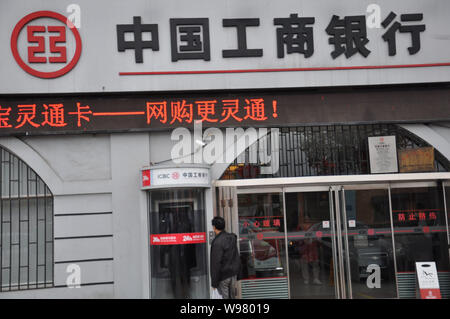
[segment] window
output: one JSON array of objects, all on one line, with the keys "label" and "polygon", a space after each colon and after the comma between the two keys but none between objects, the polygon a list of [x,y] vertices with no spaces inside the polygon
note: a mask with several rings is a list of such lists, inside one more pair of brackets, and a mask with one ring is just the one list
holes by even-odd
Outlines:
[{"label": "window", "polygon": [[[272,174],[261,174],[261,166],[267,165],[259,162],[253,163],[249,154],[251,147],[247,148],[225,171],[221,179],[238,179],[284,177],[316,176],[333,175],[349,175],[370,174],[368,142],[368,136],[381,136],[396,135],[397,151],[426,147],[430,146],[428,143],[406,130],[394,124],[371,124],[369,125],[333,125],[286,127],[280,128],[278,137],[279,141],[279,170]],[[435,162],[435,171],[440,172],[449,171],[450,165],[449,161],[436,150],[434,150]],[[272,137],[269,133],[266,148],[270,148]],[[254,143],[255,149],[259,153],[260,143]]]},{"label": "window", "polygon": [[0,156],[1,160],[0,171],[1,194],[0,205],[0,263],[1,267],[0,278],[0,291],[5,291],[53,287],[53,249],[53,196],[49,189],[39,176],[25,163],[12,153],[0,147]]}]

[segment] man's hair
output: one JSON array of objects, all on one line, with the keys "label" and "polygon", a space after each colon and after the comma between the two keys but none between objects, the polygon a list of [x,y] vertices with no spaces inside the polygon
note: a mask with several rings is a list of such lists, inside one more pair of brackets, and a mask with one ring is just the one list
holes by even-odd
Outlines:
[{"label": "man's hair", "polygon": [[212,221],[212,225],[218,230],[222,231],[225,227],[225,220],[221,217],[217,216],[215,217],[214,217]]}]

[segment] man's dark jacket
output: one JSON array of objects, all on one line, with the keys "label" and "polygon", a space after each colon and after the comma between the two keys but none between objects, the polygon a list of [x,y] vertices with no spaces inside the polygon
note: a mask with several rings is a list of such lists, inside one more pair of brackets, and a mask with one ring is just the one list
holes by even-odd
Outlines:
[{"label": "man's dark jacket", "polygon": [[233,276],[238,275],[240,268],[240,260],[237,245],[237,237],[234,233],[229,233],[223,230],[213,239],[211,246],[210,262],[211,274],[211,285],[213,288],[217,288],[220,281],[224,280]]}]

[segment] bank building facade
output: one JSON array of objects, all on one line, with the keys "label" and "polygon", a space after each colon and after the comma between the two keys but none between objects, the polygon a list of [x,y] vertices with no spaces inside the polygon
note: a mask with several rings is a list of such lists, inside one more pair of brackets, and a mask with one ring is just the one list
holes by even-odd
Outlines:
[{"label": "bank building facade", "polygon": [[[0,2],[0,59],[0,186],[0,298],[210,298],[209,254],[213,233],[211,223],[213,216],[225,217],[227,230],[237,234],[242,269],[236,288],[238,298],[342,299],[450,297],[449,233],[450,169],[450,43],[447,1],[371,1],[347,0],[336,6],[333,1],[225,1],[130,1],[19,1]],[[423,287],[420,280],[423,271],[435,277],[436,288]]]}]

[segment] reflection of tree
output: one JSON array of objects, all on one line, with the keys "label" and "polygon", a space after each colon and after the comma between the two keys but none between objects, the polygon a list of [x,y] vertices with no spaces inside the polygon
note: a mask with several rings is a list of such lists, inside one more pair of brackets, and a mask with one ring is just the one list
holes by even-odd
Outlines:
[{"label": "reflection of tree", "polygon": [[338,127],[321,126],[319,127],[307,127],[300,131],[293,131],[287,132],[288,137],[295,141],[301,141],[294,144],[292,148],[295,153],[301,153],[297,155],[300,159],[304,158],[304,162],[307,166],[303,165],[303,175],[328,175],[351,174],[362,174],[367,173],[367,146],[365,136],[361,136],[356,128],[342,126]]}]

